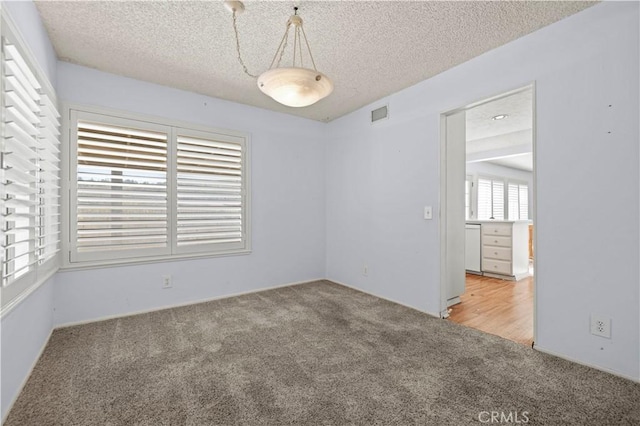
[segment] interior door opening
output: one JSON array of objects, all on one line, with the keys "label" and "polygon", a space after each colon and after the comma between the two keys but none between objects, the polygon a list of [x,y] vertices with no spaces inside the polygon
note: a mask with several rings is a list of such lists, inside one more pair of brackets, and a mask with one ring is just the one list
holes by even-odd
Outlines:
[{"label": "interior door opening", "polygon": [[443,114],[441,123],[443,127],[441,191],[442,199],[441,247],[442,251],[441,316],[457,323],[528,345],[533,345],[535,337],[535,222],[535,87],[533,84]]}]

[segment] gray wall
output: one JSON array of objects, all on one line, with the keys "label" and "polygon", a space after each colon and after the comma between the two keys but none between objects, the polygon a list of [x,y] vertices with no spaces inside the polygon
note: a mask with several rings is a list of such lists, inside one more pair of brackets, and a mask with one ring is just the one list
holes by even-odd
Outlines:
[{"label": "gray wall", "polygon": [[[538,348],[638,380],[640,376],[639,165],[638,3],[603,3],[375,103],[390,102],[391,118],[371,126],[368,106],[327,125],[150,84],[55,61],[55,55],[32,2],[3,2],[42,67],[64,100],[250,132],[253,140],[253,251],[251,255],[63,272],[46,282],[2,320],[2,417],[21,387],[54,325],[72,323],[205,299],[299,281],[326,277],[435,314],[439,311],[439,139],[440,113],[537,81],[538,245],[537,249]],[[593,313],[613,317],[611,341],[589,335],[589,315]],[[161,291],[159,276],[173,274],[175,288]],[[426,221],[421,218],[424,205],[434,205],[434,220]],[[369,276],[361,274],[366,263]]]},{"label": "gray wall", "polygon": [[[436,315],[440,309],[440,247],[438,214],[430,222],[422,219],[423,206],[432,205],[438,211],[440,184],[440,114],[536,81],[537,117],[537,306],[538,348],[639,380],[639,366],[639,198],[638,99],[639,51],[638,4],[625,2],[602,3],[494,50],[385,99],[389,103],[390,119],[371,125],[368,113],[381,101],[330,123],[327,153],[327,277]],[[612,317],[612,340],[589,334],[590,313]],[[362,274],[363,264],[368,265],[368,277]]]},{"label": "gray wall", "polygon": [[[251,134],[252,254],[149,264],[59,272],[56,283],[54,320],[56,325],[81,322],[235,294],[278,285],[323,278],[325,261],[325,213],[324,142],[326,124],[216,99],[60,62],[58,69],[58,95],[61,100],[184,121],[214,127],[243,131]],[[173,275],[173,289],[162,289],[162,275]]]}]

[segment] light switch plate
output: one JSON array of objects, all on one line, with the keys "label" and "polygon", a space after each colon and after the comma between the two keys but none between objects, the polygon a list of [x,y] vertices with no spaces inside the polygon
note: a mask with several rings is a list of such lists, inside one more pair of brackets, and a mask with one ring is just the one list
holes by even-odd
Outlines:
[{"label": "light switch plate", "polygon": [[432,207],[430,206],[426,206],[424,209],[424,219],[427,220],[431,220],[432,218]]}]

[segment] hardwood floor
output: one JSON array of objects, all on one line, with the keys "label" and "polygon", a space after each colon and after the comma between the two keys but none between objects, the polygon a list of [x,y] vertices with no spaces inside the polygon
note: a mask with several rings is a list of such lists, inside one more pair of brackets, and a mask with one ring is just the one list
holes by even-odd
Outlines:
[{"label": "hardwood floor", "polygon": [[516,282],[497,279],[470,274],[466,275],[466,291],[461,297],[461,303],[450,307],[450,320],[459,324],[467,326],[530,346],[533,341],[533,278],[529,277]]}]

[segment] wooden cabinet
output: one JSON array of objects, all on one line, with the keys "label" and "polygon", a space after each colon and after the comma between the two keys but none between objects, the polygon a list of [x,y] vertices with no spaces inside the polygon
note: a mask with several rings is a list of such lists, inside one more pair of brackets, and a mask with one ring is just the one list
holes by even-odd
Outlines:
[{"label": "wooden cabinet", "polygon": [[528,244],[529,238],[528,222],[500,222],[482,223],[481,228],[481,239],[482,271],[484,275],[491,276],[498,278],[518,280],[528,276],[529,258]]}]

